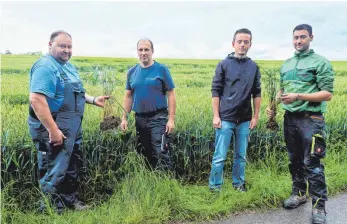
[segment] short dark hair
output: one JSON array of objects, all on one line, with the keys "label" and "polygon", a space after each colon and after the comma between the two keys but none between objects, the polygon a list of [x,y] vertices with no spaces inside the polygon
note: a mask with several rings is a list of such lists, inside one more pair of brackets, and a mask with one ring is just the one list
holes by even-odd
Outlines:
[{"label": "short dark hair", "polygon": [[59,30],[54,32],[53,32],[50,37],[50,42],[53,42],[55,38],[61,34],[66,34],[67,35],[72,39],[71,35],[67,32],[63,30]]},{"label": "short dark hair", "polygon": [[293,34],[296,30],[307,30],[310,36],[312,35],[312,26],[308,24],[299,24],[301,25],[297,25],[293,30]]},{"label": "short dark hair", "polygon": [[252,34],[250,30],[246,28],[240,28],[242,29],[238,29],[235,33],[233,39],[233,41],[235,41],[236,35],[240,33],[249,34],[250,36],[250,40],[252,40]]},{"label": "short dark hair", "polygon": [[138,45],[140,41],[149,41],[151,46],[151,49],[154,50],[153,42],[149,39],[147,38],[144,38],[140,39],[137,43],[137,47],[138,49]]}]

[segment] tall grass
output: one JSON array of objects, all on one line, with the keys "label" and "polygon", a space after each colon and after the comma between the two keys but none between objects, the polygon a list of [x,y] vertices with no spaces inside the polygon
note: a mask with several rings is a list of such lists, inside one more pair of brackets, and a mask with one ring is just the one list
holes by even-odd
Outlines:
[{"label": "tall grass", "polygon": [[[143,161],[135,154],[136,143],[134,117],[130,116],[130,128],[126,133],[118,130],[102,132],[98,129],[104,112],[98,107],[87,106],[83,122],[83,167],[80,178],[81,182],[80,197],[96,207],[90,211],[77,213],[69,212],[59,216],[54,213],[47,215],[39,215],[34,212],[38,206],[37,202],[40,197],[40,192],[38,188],[36,152],[29,136],[27,126],[28,73],[32,62],[38,57],[28,56],[2,56],[1,145],[1,175],[2,223],[160,223],[184,220],[204,220],[247,209],[277,207],[290,191],[290,179],[287,166],[288,162],[283,139],[283,110],[279,110],[276,118],[281,128],[276,132],[266,131],[265,103],[261,107],[261,115],[257,129],[252,131],[248,152],[247,180],[250,188],[246,195],[233,191],[230,179],[232,163],[231,157],[232,149],[229,153],[225,168],[226,183],[221,194],[213,194],[208,190],[207,182],[214,145],[214,131],[211,124],[212,118],[210,85],[217,60],[157,60],[169,66],[176,85],[177,101],[177,109],[176,130],[173,137],[173,154],[177,177],[158,172],[150,172],[142,166]],[[343,64],[337,63],[339,71],[335,79],[334,99],[328,103],[328,112],[326,116],[328,143],[328,155],[325,160],[327,181],[329,192],[334,194],[347,188],[346,162],[347,158],[346,142],[347,131],[346,90],[347,78],[343,73],[347,68]],[[75,64],[80,70],[88,93],[92,95],[103,95],[103,88],[91,77],[96,65],[117,70],[117,83],[112,93],[116,99],[122,100],[127,69],[137,62],[133,59],[91,58],[73,58]],[[270,69],[282,63],[277,61],[260,62],[260,65]],[[270,97],[263,91],[263,103],[268,101]]]},{"label": "tall grass", "polygon": [[[224,215],[241,211],[259,209],[263,210],[269,208],[279,207],[284,199],[290,194],[291,186],[290,176],[286,169],[284,163],[279,165],[277,156],[270,155],[268,160],[248,164],[246,173],[249,189],[247,194],[233,190],[230,178],[230,171],[225,174],[226,180],[221,193],[211,193],[205,183],[194,185],[187,185],[176,179],[172,175],[158,171],[150,171],[146,169],[143,160],[134,152],[127,155],[121,167],[117,172],[112,174],[119,177],[114,187],[114,194],[104,202],[96,204],[92,210],[81,212],[67,212],[60,215],[53,213],[43,215],[35,213],[32,208],[24,212],[18,206],[19,202],[11,195],[11,183],[2,191],[2,223],[87,223],[160,223],[195,220],[194,221],[215,219]],[[345,170],[347,168],[344,162],[347,158],[347,152],[338,154],[329,154],[326,160],[328,188],[330,195],[342,190],[347,190],[347,176]],[[286,161],[285,153],[281,153],[282,160]],[[39,191],[35,188],[34,192]]]}]

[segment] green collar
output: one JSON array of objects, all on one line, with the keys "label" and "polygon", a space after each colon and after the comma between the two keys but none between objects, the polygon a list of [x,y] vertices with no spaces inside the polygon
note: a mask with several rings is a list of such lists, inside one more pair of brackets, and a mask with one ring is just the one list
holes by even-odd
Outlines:
[{"label": "green collar", "polygon": [[311,49],[307,52],[303,52],[295,51],[294,56],[297,57],[303,57],[308,56],[314,53],[314,51],[315,50]]}]

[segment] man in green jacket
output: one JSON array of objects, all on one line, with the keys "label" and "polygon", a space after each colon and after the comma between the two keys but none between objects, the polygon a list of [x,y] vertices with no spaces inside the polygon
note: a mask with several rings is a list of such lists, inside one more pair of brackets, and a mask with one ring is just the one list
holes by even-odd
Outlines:
[{"label": "man in green jacket", "polygon": [[[325,204],[327,200],[327,190],[325,180],[324,167],[320,160],[325,157],[326,151],[325,132],[324,134],[325,124],[323,113],[326,112],[326,101],[331,100],[333,92],[334,73],[330,62],[325,58],[317,54],[310,48],[310,44],[313,39],[312,28],[309,24],[302,24],[295,27],[293,31],[293,44],[296,51],[293,57],[286,60],[281,67],[280,76],[280,90],[277,97],[285,110],[284,121],[284,135],[289,157],[289,168],[292,178],[292,194],[283,204],[285,208],[295,208],[307,201],[306,190],[308,181],[309,189],[309,193],[312,198],[312,223],[325,223],[326,219]],[[267,108],[267,112],[268,116],[273,116],[273,111]]]}]

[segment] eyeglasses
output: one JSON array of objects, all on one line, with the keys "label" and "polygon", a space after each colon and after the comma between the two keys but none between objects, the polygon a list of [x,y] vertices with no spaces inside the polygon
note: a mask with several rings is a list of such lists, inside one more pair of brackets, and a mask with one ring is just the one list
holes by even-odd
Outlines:
[{"label": "eyeglasses", "polygon": [[72,48],[72,47],[70,44],[69,46],[64,44],[58,44],[57,46],[62,49],[67,49],[71,50]]}]

